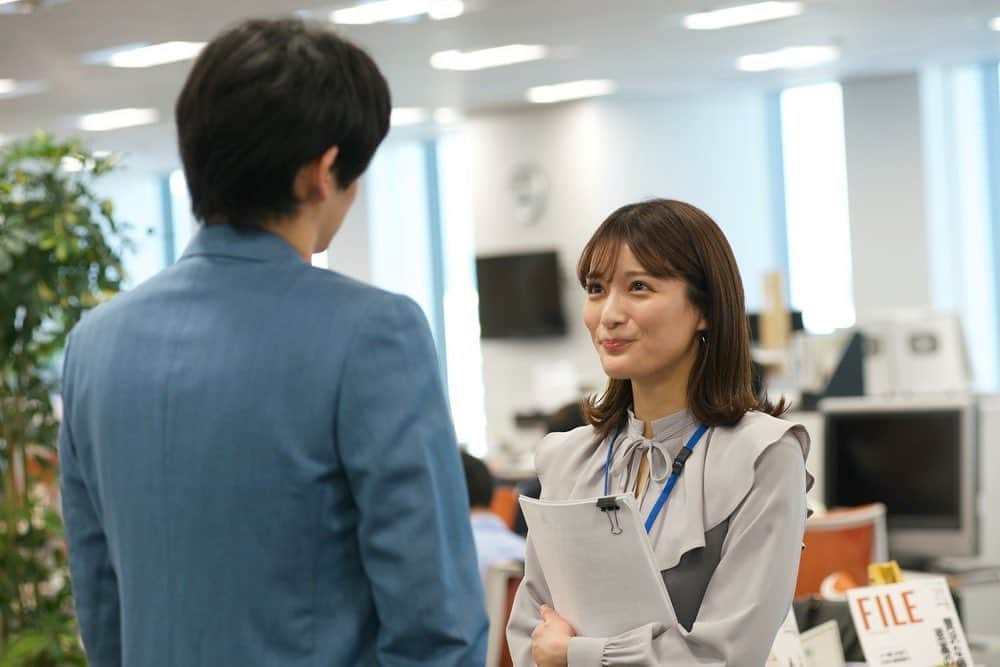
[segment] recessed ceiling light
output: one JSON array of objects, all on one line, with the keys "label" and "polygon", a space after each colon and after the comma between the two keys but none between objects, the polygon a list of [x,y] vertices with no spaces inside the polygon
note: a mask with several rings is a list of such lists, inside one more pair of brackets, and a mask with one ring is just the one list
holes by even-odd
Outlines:
[{"label": "recessed ceiling light", "polygon": [[113,49],[96,52],[84,58],[85,62],[108,65],[119,68],[144,68],[188,60],[195,58],[204,47],[206,43],[202,42],[171,41],[152,45],[130,45]]},{"label": "recessed ceiling light", "polygon": [[839,58],[839,51],[836,47],[828,46],[803,46],[799,47],[790,47],[770,52],[746,55],[739,58],[736,66],[741,70],[751,72],[759,72],[780,69],[801,69],[831,62]]},{"label": "recessed ceiling light", "polygon": [[159,119],[158,110],[145,108],[124,108],[104,112],[89,114],[80,117],[78,124],[79,128],[86,131],[105,131],[156,123]]},{"label": "recessed ceiling light", "polygon": [[515,64],[543,59],[547,54],[547,47],[539,45],[512,44],[504,46],[470,51],[448,50],[435,53],[430,57],[430,63],[433,68],[445,70],[470,71]]},{"label": "recessed ceiling light", "polygon": [[686,16],[683,21],[685,28],[697,30],[711,30],[720,29],[795,16],[802,13],[803,7],[802,2],[768,1],[730,7],[717,10],[693,14]]},{"label": "recessed ceiling light", "polygon": [[396,107],[392,109],[390,118],[391,126],[396,127],[418,124],[426,121],[428,115],[426,110],[421,108],[400,107]]},{"label": "recessed ceiling light", "polygon": [[1000,31],[1000,16],[993,18],[990,22],[990,28],[995,31]]},{"label": "recessed ceiling light", "polygon": [[430,18],[436,20],[442,20],[459,17],[464,13],[464,2],[461,0],[435,0],[431,5],[427,12]]},{"label": "recessed ceiling light", "polygon": [[363,25],[400,20],[426,14],[436,21],[460,16],[464,11],[464,3],[460,0],[379,0],[332,11],[329,18],[333,23],[353,25]]},{"label": "recessed ceiling light", "polygon": [[610,94],[617,90],[617,84],[610,80],[581,80],[558,84],[538,86],[530,88],[526,94],[526,98],[533,103],[552,103],[590,97],[601,96]]},{"label": "recessed ceiling light", "polygon": [[433,116],[435,123],[442,125],[450,125],[459,122],[461,119],[461,114],[455,109],[448,107],[442,107],[435,110]]},{"label": "recessed ceiling light", "polygon": [[21,96],[40,93],[48,90],[48,85],[43,81],[33,80],[35,81],[5,79],[0,79],[0,98],[20,97]]}]

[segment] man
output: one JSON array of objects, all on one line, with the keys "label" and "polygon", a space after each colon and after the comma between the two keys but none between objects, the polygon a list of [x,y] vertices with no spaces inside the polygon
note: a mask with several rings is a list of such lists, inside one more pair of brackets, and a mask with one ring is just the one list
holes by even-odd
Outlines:
[{"label": "man", "polygon": [[95,310],[76,328],[67,347],[64,380],[65,415],[60,439],[63,502],[76,604],[85,647],[92,666],[482,665],[485,650],[486,622],[455,439],[426,322],[415,303],[310,265],[310,256],[328,245],[356,196],[357,181],[389,128],[390,99],[386,82],[368,54],[335,34],[292,20],[246,22],[218,36],[197,59],[176,104],[179,145],[195,214],[205,224],[179,262],[134,290]]},{"label": "man", "polygon": [[489,566],[496,563],[525,560],[526,540],[510,530],[500,517],[491,511],[495,482],[486,464],[481,460],[463,451],[462,459],[467,485],[471,519],[480,574],[484,581]]}]

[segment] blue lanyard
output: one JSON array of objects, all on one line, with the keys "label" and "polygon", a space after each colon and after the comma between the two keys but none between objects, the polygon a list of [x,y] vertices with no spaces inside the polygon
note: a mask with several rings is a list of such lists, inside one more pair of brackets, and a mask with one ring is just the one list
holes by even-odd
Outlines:
[{"label": "blue lanyard", "polygon": [[[709,428],[701,424],[692,435],[672,463],[672,472],[645,522],[645,531],[649,533],[663,507],[673,490],[687,460],[702,437]],[[609,495],[609,473],[615,445],[621,431],[620,426],[614,434],[609,444],[604,473],[604,496]]]}]

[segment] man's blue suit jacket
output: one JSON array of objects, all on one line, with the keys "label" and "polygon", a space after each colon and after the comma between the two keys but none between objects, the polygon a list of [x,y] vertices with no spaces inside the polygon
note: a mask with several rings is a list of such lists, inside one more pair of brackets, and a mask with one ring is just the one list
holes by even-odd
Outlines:
[{"label": "man's blue suit jacket", "polygon": [[427,323],[415,302],[306,264],[284,240],[271,233],[214,225],[201,230],[180,261],[146,283],[94,310],[74,329],[67,348],[63,383],[64,417],[60,440],[62,493],[74,595],[85,647],[93,667],[198,667],[398,665],[483,665],[487,627],[459,455]]}]

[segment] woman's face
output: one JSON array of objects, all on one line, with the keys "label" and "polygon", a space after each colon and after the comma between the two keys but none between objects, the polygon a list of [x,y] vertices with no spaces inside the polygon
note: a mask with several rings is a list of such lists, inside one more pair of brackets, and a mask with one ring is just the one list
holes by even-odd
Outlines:
[{"label": "woman's face", "polygon": [[702,315],[688,300],[686,285],[681,279],[653,277],[643,268],[627,245],[622,243],[612,275],[589,275],[586,286],[587,296],[583,311],[583,318],[599,355],[604,370],[610,378],[655,382],[669,379],[678,372],[689,373],[697,354],[698,336],[706,328]]}]

